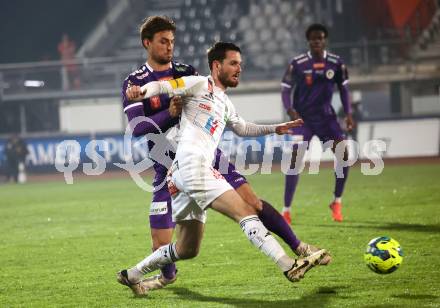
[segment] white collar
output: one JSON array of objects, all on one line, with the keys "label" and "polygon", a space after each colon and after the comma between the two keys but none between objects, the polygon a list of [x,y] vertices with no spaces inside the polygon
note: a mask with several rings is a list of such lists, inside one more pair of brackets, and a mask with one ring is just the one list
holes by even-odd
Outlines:
[{"label": "white collar", "polygon": [[[323,55],[323,59],[326,59],[327,55],[327,51],[325,50],[324,49]],[[312,56],[310,51],[308,51],[307,54],[310,59],[312,59]]]},{"label": "white collar", "polygon": [[[148,64],[148,60],[147,62],[146,60],[145,65],[150,72],[153,72],[154,71],[152,67]],[[170,64],[170,68],[174,67],[173,66],[171,61]]]}]

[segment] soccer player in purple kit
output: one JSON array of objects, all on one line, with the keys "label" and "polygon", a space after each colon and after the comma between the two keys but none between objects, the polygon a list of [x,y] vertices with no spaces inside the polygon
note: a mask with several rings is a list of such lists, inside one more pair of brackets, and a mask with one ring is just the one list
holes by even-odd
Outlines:
[{"label": "soccer player in purple kit", "polygon": [[[302,141],[307,142],[315,135],[323,142],[333,141],[332,150],[334,154],[337,144],[346,139],[337,119],[336,115],[331,103],[335,83],[339,90],[342,104],[346,117],[347,130],[351,130],[355,124],[352,118],[347,84],[348,80],[347,68],[339,56],[330,53],[325,50],[328,31],[323,24],[311,24],[305,33],[310,49],[307,53],[295,57],[290,63],[282,80],[282,101],[287,113],[292,120],[302,118],[304,122],[304,126],[293,129],[294,134],[302,137]],[[343,167],[343,177],[336,176],[334,199],[330,206],[332,213],[333,221],[342,222],[342,195],[348,174],[348,167]],[[283,216],[290,225],[291,221],[290,208],[299,178],[298,174],[286,175]],[[298,154],[298,145],[294,145],[292,154],[291,169],[295,167]],[[343,158],[346,162],[349,156],[346,147]],[[335,157],[339,162],[341,158]]]},{"label": "soccer player in purple kit", "polygon": [[[192,66],[172,61],[173,54],[175,25],[172,20],[164,16],[151,16],[145,20],[140,29],[141,41],[148,54],[148,58],[145,64],[127,77],[123,84],[122,93],[124,111],[130,121],[138,117],[149,117],[161,130],[160,133],[153,124],[147,121],[143,121],[132,128],[134,136],[141,136],[153,133],[157,135],[156,142],[169,142],[159,138],[165,138],[165,134],[161,134],[179,122],[179,116],[182,109],[182,100],[177,97],[170,98],[166,95],[156,96],[145,100],[140,92],[140,87],[152,81],[174,79],[185,76],[196,75],[196,71]],[[259,217],[268,230],[280,236],[298,256],[304,257],[316,252],[318,248],[300,241],[280,214],[267,202],[258,198],[245,178],[235,170],[235,166],[229,163],[227,173],[223,176],[245,201],[257,210]],[[154,162],[155,176],[153,182],[154,189],[152,202],[150,208],[150,223],[153,251],[166,244],[171,242],[175,224],[172,220],[171,198],[166,185],[164,185],[169,166]],[[161,268],[161,274],[138,281],[136,287],[142,292],[162,288],[176,280],[176,268],[174,263]],[[221,151],[217,150],[214,168],[219,170]],[[156,145],[149,139],[148,144],[150,151]],[[320,264],[326,265],[331,259],[329,255]],[[174,153],[169,153],[171,160],[174,159]]]}]

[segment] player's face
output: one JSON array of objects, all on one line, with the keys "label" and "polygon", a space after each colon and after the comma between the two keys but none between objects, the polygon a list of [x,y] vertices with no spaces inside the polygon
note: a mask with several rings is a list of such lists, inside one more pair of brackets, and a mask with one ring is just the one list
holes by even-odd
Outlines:
[{"label": "player's face", "polygon": [[236,87],[239,83],[239,79],[241,72],[241,65],[242,61],[240,52],[230,50],[226,52],[226,56],[219,66],[218,77],[219,81],[226,87]]},{"label": "player's face", "polygon": [[323,52],[325,48],[326,42],[325,33],[322,31],[313,31],[309,34],[308,43],[309,43],[310,51],[315,54],[318,54]]},{"label": "player's face", "polygon": [[169,63],[172,59],[173,55],[174,43],[174,32],[166,30],[168,31],[163,31],[155,33],[152,40],[146,40],[146,44],[149,55],[153,61],[159,64],[163,65]]}]

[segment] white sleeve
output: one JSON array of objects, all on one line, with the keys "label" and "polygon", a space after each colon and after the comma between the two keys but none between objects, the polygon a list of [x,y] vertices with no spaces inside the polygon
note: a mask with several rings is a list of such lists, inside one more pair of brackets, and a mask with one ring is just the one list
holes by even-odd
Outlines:
[{"label": "white sleeve", "polygon": [[169,80],[159,81],[152,81],[141,87],[141,89],[144,94],[144,98],[148,98],[154,96],[162,94],[167,94],[170,96],[194,96],[201,93],[207,86],[208,78],[203,76],[187,76],[179,78]]},{"label": "white sleeve", "polygon": [[247,122],[241,117],[237,113],[234,106],[231,104],[229,104],[228,109],[228,113],[227,126],[231,128],[233,132],[239,136],[244,136],[253,137],[266,135],[271,134],[276,132],[277,125],[259,125],[251,122]]}]

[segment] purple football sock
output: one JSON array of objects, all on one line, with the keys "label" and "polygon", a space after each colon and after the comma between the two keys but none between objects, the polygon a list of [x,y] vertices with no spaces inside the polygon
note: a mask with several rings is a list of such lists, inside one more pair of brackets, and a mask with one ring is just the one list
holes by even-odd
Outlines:
[{"label": "purple football sock", "polygon": [[266,228],[270,231],[282,238],[285,243],[293,250],[297,248],[300,243],[300,241],[296,236],[293,231],[283,218],[278,211],[271,206],[267,201],[261,200],[263,204],[262,210],[258,215],[260,219]]},{"label": "purple football sock", "polygon": [[176,268],[175,263],[170,263],[172,264],[168,264],[161,268],[162,275],[167,279],[173,279],[175,276],[177,271]]},{"label": "purple football sock", "polygon": [[295,174],[297,175],[286,175],[285,183],[284,202],[284,207],[289,208],[291,205],[293,198],[297,185],[299,177],[299,175]]},{"label": "purple football sock", "polygon": [[344,177],[342,178],[338,178],[335,172],[335,176],[336,180],[335,183],[335,187],[334,194],[335,198],[337,198],[341,197],[344,190],[344,188],[348,175],[349,167],[343,167],[343,173]]}]

